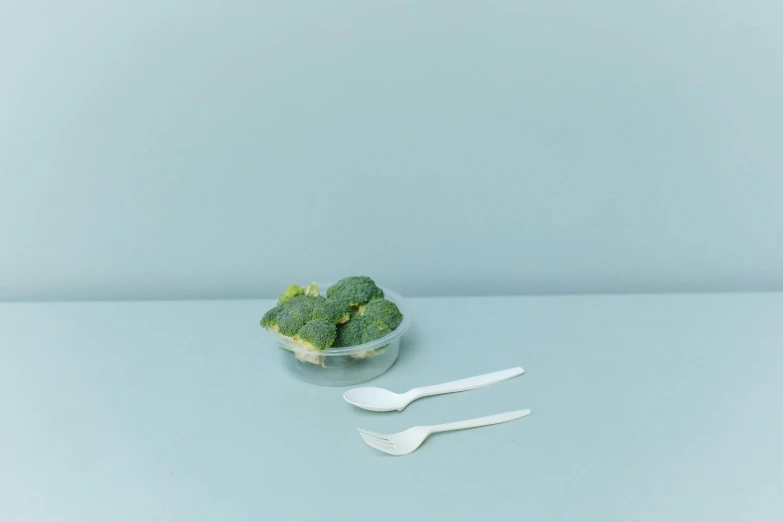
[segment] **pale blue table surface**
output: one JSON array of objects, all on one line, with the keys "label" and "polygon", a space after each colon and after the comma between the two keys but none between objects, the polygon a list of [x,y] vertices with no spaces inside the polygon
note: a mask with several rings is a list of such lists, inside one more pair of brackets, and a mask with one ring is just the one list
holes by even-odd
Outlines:
[{"label": "pale blue table surface", "polygon": [[[301,521],[501,520],[568,521],[781,521],[783,511],[783,294],[410,299],[414,322],[395,367],[371,383],[398,391],[522,364],[527,374],[504,383],[470,392],[420,400],[401,413],[378,414],[356,410],[340,399],[344,388],[322,388],[298,382],[283,371],[278,351],[270,346],[257,323],[270,301],[133,302],[0,305],[0,520],[4,522]],[[532,416],[503,425],[435,436],[408,457],[389,457],[365,446],[355,431],[358,426],[377,431],[397,431],[413,425],[451,421],[528,407]]]}]

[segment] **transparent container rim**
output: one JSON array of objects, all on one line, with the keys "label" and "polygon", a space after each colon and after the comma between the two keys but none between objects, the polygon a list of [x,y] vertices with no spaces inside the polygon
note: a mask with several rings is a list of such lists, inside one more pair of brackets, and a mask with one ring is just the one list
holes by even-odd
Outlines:
[{"label": "transparent container rim", "polygon": [[[273,330],[267,329],[270,335],[272,335],[276,343],[281,347],[292,352],[312,354],[316,354],[320,356],[339,356],[355,354],[376,349],[391,343],[400,337],[408,330],[411,325],[411,318],[401,296],[395,292],[385,287],[380,287],[384,292],[384,297],[397,305],[403,315],[403,320],[397,328],[385,336],[368,343],[347,347],[330,348],[321,351],[311,350],[294,341],[283,336]],[[319,286],[322,296],[333,283],[333,282]]]}]

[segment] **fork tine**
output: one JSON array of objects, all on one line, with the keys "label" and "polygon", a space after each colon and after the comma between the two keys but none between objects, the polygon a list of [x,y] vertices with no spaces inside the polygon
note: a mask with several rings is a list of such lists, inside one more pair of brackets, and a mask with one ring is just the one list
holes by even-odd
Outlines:
[{"label": "fork tine", "polygon": [[365,443],[369,446],[377,450],[388,454],[393,455],[392,450],[392,448],[388,446],[383,446],[374,442],[372,442],[366,439],[364,439]]},{"label": "fork tine", "polygon": [[383,444],[393,445],[393,441],[385,439],[381,439],[377,437],[370,435],[360,433],[360,436],[364,439],[376,442]]},{"label": "fork tine", "polygon": [[373,432],[359,428],[358,427],[358,431],[363,434],[371,436],[385,441],[389,441],[389,440],[386,436]]},{"label": "fork tine", "polygon": [[393,443],[384,441],[373,437],[360,434],[361,435],[363,440],[370,442],[373,442],[382,445],[390,447],[394,447]]},{"label": "fork tine", "polygon": [[391,442],[391,440],[372,433],[360,430],[360,435],[363,437],[368,437],[377,440],[385,442]]}]

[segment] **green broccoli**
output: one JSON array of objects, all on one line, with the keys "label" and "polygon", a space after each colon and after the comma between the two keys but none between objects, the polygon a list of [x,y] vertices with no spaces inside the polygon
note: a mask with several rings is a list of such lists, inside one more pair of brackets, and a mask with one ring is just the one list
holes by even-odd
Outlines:
[{"label": "green broccoli", "polygon": [[315,319],[305,324],[299,331],[295,338],[299,342],[307,348],[320,351],[329,348],[335,340],[337,333],[335,324],[323,319]]},{"label": "green broccoli", "polygon": [[[388,334],[402,323],[402,315],[395,304],[383,298],[383,292],[369,277],[357,276],[343,279],[328,289],[326,297],[319,295],[318,285],[313,283],[304,288],[292,284],[279,298],[277,305],[265,313],[260,322],[261,326],[272,330],[302,345],[308,351],[296,351],[295,355],[299,360],[323,365],[325,357],[311,353],[325,350],[330,347],[349,347],[371,342]],[[362,358],[380,354],[386,350],[387,346],[349,356],[355,358]]]},{"label": "green broccoli", "polygon": [[337,327],[337,337],[335,342],[335,346],[346,347],[362,344],[362,336],[365,325],[364,320],[361,316],[355,316],[351,320]]},{"label": "green broccoli", "polygon": [[401,323],[403,317],[398,307],[392,302],[386,299],[377,299],[370,302],[361,310],[360,314],[368,320],[373,321],[379,321],[386,324],[392,330],[396,329]]},{"label": "green broccoli", "polygon": [[322,296],[316,297],[312,297],[301,295],[293,298],[282,305],[286,308],[289,308],[296,311],[300,315],[307,321],[312,319],[314,309],[319,301],[327,300]]},{"label": "green broccoli", "polygon": [[281,334],[290,337],[295,336],[299,331],[311,318],[302,314],[300,310],[293,306],[284,306],[276,313],[277,325],[277,331]]},{"label": "green broccoli", "polygon": [[281,305],[277,305],[265,313],[260,322],[261,326],[267,328],[271,328],[277,330],[278,321],[277,320],[277,315],[283,307]]},{"label": "green broccoli", "polygon": [[296,284],[292,284],[286,289],[284,293],[279,296],[277,304],[279,305],[284,303],[288,301],[297,296],[303,295],[306,292],[303,288]]},{"label": "green broccoli", "polygon": [[[261,326],[268,328],[301,344],[307,348],[315,350],[322,350],[328,348],[333,343],[336,336],[336,325],[348,321],[351,317],[352,310],[348,304],[342,301],[328,298],[318,295],[318,287],[314,282],[305,289],[292,284],[287,291],[280,297],[284,301],[265,313],[261,321]],[[324,338],[323,323],[330,325],[331,335],[327,331]]]},{"label": "green broccoli", "polygon": [[[372,321],[360,315],[356,315],[347,323],[338,327],[338,340],[335,342],[343,343],[338,346],[354,346],[370,342],[380,338],[386,335],[392,331],[391,327],[380,321]],[[357,353],[350,354],[349,357],[359,360],[379,355],[385,352],[389,346],[388,344],[372,350],[367,350]]]},{"label": "green broccoli", "polygon": [[335,346],[344,347],[354,346],[370,342],[380,338],[390,333],[393,329],[385,323],[381,321],[368,319],[366,316],[356,315],[351,320],[344,324],[338,326],[337,331],[337,338],[335,342]]},{"label": "green broccoli", "polygon": [[341,324],[347,322],[351,317],[351,308],[347,303],[333,299],[321,297],[313,306],[312,319],[323,319],[335,324]]},{"label": "green broccoli", "polygon": [[371,278],[364,276],[355,276],[342,279],[330,287],[327,291],[327,297],[338,299],[344,301],[353,307],[357,307],[367,304],[372,300],[381,298],[384,296],[383,292],[374,282]]},{"label": "green broccoli", "polygon": [[349,304],[343,301],[335,299],[327,298],[328,301],[333,304],[336,309],[338,313],[338,317],[337,324],[343,324],[347,322],[351,319],[352,315],[352,309]]},{"label": "green broccoli", "polygon": [[388,325],[380,321],[370,321],[364,320],[365,325],[362,331],[362,343],[368,343],[385,336],[393,331]]}]

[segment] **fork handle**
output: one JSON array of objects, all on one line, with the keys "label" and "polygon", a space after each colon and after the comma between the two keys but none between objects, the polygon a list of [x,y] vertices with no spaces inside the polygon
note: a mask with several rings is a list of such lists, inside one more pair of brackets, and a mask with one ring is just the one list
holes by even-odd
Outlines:
[{"label": "fork handle", "polygon": [[519,367],[513,368],[481,375],[459,380],[446,383],[413,389],[408,392],[414,399],[434,395],[465,391],[497,383],[514,377],[524,373],[523,368]]},{"label": "fork handle", "polygon": [[429,427],[432,434],[433,433],[485,426],[507,422],[521,418],[531,414],[531,409],[524,409],[522,410],[512,411],[483,417],[460,421],[431,426]]}]

